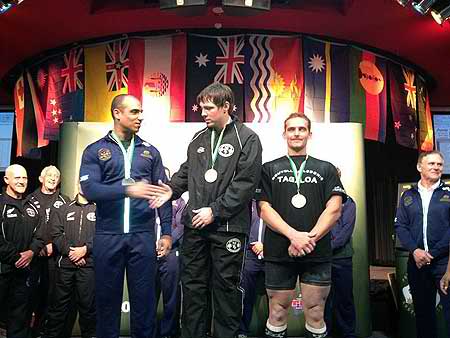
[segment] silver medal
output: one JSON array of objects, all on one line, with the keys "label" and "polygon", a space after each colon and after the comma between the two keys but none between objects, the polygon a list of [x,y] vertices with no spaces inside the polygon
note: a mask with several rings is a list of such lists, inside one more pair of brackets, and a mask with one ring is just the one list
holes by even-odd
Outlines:
[{"label": "silver medal", "polygon": [[307,201],[305,196],[299,193],[295,195],[294,195],[291,200],[291,203],[294,207],[299,209],[305,206]]},{"label": "silver medal", "polygon": [[205,180],[209,183],[212,183],[216,181],[218,176],[218,174],[216,170],[214,169],[210,169],[206,171],[204,176]]}]

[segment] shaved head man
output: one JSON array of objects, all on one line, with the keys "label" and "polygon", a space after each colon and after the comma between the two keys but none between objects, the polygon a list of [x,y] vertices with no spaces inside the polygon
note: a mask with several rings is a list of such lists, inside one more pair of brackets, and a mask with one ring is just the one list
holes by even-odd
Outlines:
[{"label": "shaved head man", "polygon": [[4,180],[6,187],[0,197],[0,205],[2,229],[0,236],[0,304],[4,304],[7,308],[7,316],[6,320],[7,328],[7,337],[22,338],[28,337],[28,331],[30,319],[29,305],[32,289],[32,282],[30,265],[34,257],[39,253],[43,246],[43,242],[39,233],[40,229],[39,203],[31,197],[24,197],[28,181],[27,173],[24,167],[15,164],[8,167],[5,173]]},{"label": "shaved head man", "polygon": [[6,169],[5,173],[4,180],[6,184],[6,190],[7,194],[16,199],[21,199],[26,190],[28,182],[28,178],[26,170],[23,166],[17,164],[13,164]]}]

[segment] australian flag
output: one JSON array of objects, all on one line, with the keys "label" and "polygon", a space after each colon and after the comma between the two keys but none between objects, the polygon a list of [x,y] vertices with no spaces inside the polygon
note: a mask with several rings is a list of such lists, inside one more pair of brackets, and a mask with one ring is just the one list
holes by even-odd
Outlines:
[{"label": "australian flag", "polygon": [[208,36],[189,35],[187,42],[188,46],[187,65],[186,108],[187,112],[186,117],[186,122],[203,122],[201,115],[201,109],[196,99],[201,90],[213,82],[219,82],[227,85],[233,90],[235,97],[235,102],[233,106],[230,110],[230,114],[236,114],[240,121],[244,121],[244,75],[245,59],[244,52],[246,39],[244,35],[222,36],[206,37]]}]

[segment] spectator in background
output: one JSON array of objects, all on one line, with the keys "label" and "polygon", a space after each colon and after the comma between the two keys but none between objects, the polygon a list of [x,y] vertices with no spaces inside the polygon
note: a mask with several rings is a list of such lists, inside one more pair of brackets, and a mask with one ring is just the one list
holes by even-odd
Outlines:
[{"label": "spectator in background", "polygon": [[442,154],[438,151],[422,152],[418,158],[417,169],[420,174],[420,179],[418,183],[402,194],[397,210],[395,221],[395,228],[398,239],[404,248],[410,253],[407,265],[408,280],[415,310],[417,338],[437,338],[436,315],[436,291],[440,292],[440,301],[442,305],[447,326],[448,337],[450,337],[450,296],[441,292],[439,283],[446,270],[449,254],[450,232],[450,187],[445,184],[441,180],[444,161]]},{"label": "spectator in background", "polygon": [[[339,334],[335,337],[350,338],[356,338],[355,327],[356,329],[356,314],[353,293],[353,277],[352,258],[353,254],[352,241],[352,234],[355,226],[356,216],[356,205],[353,199],[347,195],[347,199],[342,206],[341,216],[331,230],[331,245],[333,252],[331,272],[331,276],[332,282],[330,292],[327,299],[325,310],[325,321],[330,332],[333,330]],[[336,168],[339,176],[341,179],[341,172],[339,168]]]}]

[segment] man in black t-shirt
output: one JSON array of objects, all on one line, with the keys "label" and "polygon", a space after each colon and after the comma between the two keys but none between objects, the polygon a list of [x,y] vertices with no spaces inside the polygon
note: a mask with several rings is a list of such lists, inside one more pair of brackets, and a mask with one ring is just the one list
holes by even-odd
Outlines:
[{"label": "man in black t-shirt", "polygon": [[325,302],[331,283],[331,243],[329,231],[340,216],[342,203],[345,193],[335,168],[331,163],[307,156],[306,145],[311,136],[311,122],[305,115],[294,113],[287,117],[284,124],[284,137],[287,143],[288,155],[264,164],[261,181],[261,189],[257,192],[261,213],[261,218],[267,223],[264,252],[266,263],[266,286],[269,297],[269,318],[266,325],[265,337],[286,338],[288,310],[294,295],[297,278],[300,278],[301,287],[304,305],[306,337],[323,338],[328,334],[323,317]]}]

